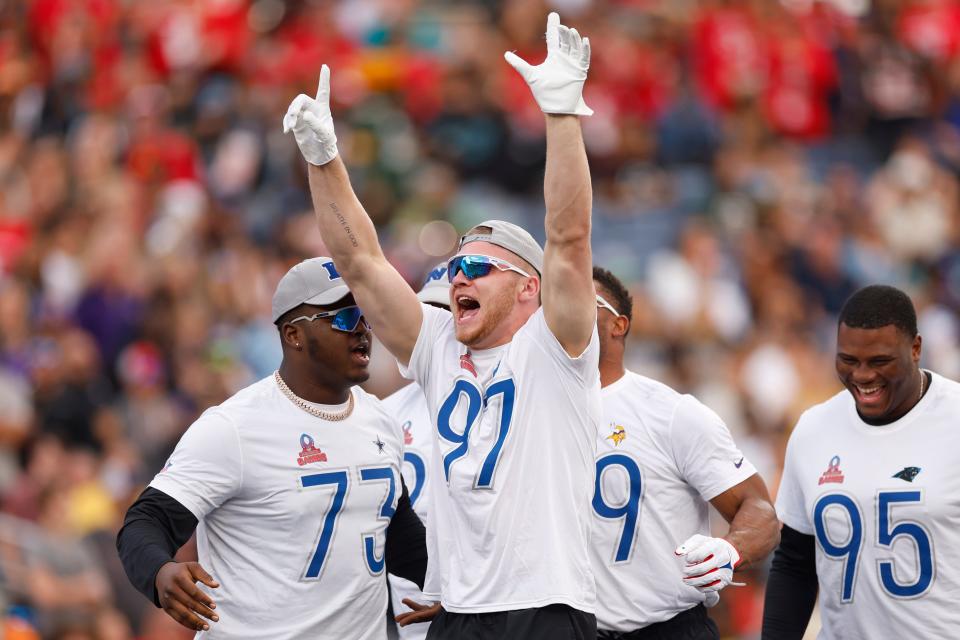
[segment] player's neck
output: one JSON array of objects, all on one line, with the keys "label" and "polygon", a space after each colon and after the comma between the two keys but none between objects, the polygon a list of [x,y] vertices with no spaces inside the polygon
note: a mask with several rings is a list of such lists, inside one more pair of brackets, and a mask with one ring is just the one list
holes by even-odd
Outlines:
[{"label": "player's neck", "polygon": [[280,376],[292,392],[301,399],[318,404],[337,405],[346,402],[349,398],[350,383],[346,382],[342,384],[332,385],[309,372],[302,371],[296,366],[284,359],[279,369]]},{"label": "player's neck", "polygon": [[610,354],[601,352],[599,367],[601,387],[604,388],[620,380],[625,374],[625,369],[622,354]]}]

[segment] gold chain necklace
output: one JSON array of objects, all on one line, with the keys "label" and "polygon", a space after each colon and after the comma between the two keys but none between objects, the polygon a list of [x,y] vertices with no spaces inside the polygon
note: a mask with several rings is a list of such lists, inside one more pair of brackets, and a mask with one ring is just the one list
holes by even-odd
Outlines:
[{"label": "gold chain necklace", "polygon": [[347,407],[339,413],[335,413],[324,411],[313,406],[292,392],[280,375],[279,371],[275,371],[274,377],[282,393],[292,402],[302,410],[318,418],[329,421],[341,421],[350,416],[354,408],[354,399],[351,391],[348,400]]},{"label": "gold chain necklace", "polygon": [[918,402],[923,396],[925,381],[926,376],[923,370],[919,368],[920,376],[921,374],[920,392],[918,398]]}]

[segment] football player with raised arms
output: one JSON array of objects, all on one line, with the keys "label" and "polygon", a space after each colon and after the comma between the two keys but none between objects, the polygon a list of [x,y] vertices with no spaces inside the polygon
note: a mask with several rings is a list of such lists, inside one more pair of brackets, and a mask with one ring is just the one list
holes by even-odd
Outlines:
[{"label": "football player with raised arms", "polygon": [[317,97],[297,96],[283,119],[285,130],[292,131],[308,165],[309,181],[321,235],[380,339],[424,391],[434,428],[435,447],[428,471],[435,478],[430,491],[428,544],[430,559],[425,595],[442,603],[400,616],[401,624],[435,615],[428,638],[547,638],[595,636],[595,584],[589,561],[590,500],[594,473],[593,454],[600,413],[596,310],[591,271],[591,184],[578,116],[591,114],[581,95],[590,60],[590,42],[550,13],[547,22],[547,58],[533,67],[509,52],[505,56],[525,79],[546,117],[547,152],[544,186],[546,247],[542,249],[527,231],[505,221],[489,220],[467,231],[448,267],[451,312],[423,305],[381,251],[374,226],[352,190],[344,163],[339,159],[329,103],[329,68],[323,66]]},{"label": "football player with raised arms", "polygon": [[959,582],[960,548],[954,542],[960,529],[960,431],[960,384],[920,367],[921,345],[915,310],[909,296],[892,286],[874,285],[858,290],[847,300],[839,315],[835,367],[845,390],[802,414],[790,438],[776,506],[783,525],[781,543],[775,553],[766,593],[762,638],[769,640],[794,640],[803,637],[819,591],[822,640],[875,640],[879,638],[956,638],[960,632]]},{"label": "football player with raised arms", "polygon": [[[427,567],[423,526],[413,511],[401,476],[404,434],[380,402],[357,386],[368,378],[370,329],[330,258],[316,258],[296,264],[280,281],[273,297],[272,316],[281,340],[283,357],[279,370],[203,413],[186,431],[166,465],[128,511],[116,544],[129,579],[142,593],[181,624],[208,638],[289,640],[314,637],[385,640],[387,592],[384,570],[422,584]],[[175,562],[172,557],[196,529],[199,562]]]},{"label": "football player with raised arms", "polygon": [[[432,450],[432,422],[423,392],[417,383],[413,382],[383,399],[383,405],[401,426],[405,441],[403,475],[406,484],[409,488],[411,505],[425,526],[429,526],[427,516],[427,504],[432,477],[427,470]],[[449,285],[447,279],[447,261],[432,268],[416,296],[420,302],[449,311]],[[398,612],[407,609],[402,605],[405,599],[419,604],[424,601],[423,595],[416,584],[389,573],[390,592],[393,610]],[[399,637],[403,640],[420,640],[426,637],[429,626],[429,621],[418,624],[410,624],[398,628]]]},{"label": "football player with raised arms", "polygon": [[[777,544],[779,524],[763,480],[737,448],[726,425],[715,413],[691,396],[678,393],[665,385],[624,368],[625,341],[632,317],[632,299],[626,287],[611,272],[595,266],[593,273],[597,296],[603,419],[597,442],[595,492],[593,498],[592,556],[597,583],[599,639],[650,640],[681,638],[689,640],[719,640],[719,632],[703,606],[717,604],[719,590],[735,582],[734,571],[763,560]],[[711,537],[707,506],[711,503],[731,525],[726,537]]]}]

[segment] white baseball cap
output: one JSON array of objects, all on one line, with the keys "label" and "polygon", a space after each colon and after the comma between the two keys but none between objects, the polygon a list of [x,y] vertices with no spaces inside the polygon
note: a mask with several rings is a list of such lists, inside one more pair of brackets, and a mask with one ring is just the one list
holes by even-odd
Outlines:
[{"label": "white baseball cap", "polygon": [[449,295],[449,283],[447,277],[447,260],[435,266],[427,275],[421,288],[417,294],[417,299],[424,303],[441,305],[448,309],[450,304]]},{"label": "white baseball cap", "polygon": [[274,323],[285,313],[302,304],[327,305],[337,301],[349,294],[350,290],[337,271],[331,258],[325,257],[315,257],[301,262],[291,268],[279,281],[272,300],[272,319]]}]

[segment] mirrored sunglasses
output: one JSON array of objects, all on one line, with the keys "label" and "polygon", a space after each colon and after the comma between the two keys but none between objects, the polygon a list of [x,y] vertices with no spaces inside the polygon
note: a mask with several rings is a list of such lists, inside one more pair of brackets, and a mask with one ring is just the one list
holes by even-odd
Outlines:
[{"label": "mirrored sunglasses", "polygon": [[501,271],[513,271],[527,277],[533,277],[525,271],[504,260],[490,256],[475,254],[469,255],[457,255],[449,260],[447,268],[448,281],[452,283],[458,272],[462,272],[467,279],[471,280],[486,276],[495,268]]},{"label": "mirrored sunglasses", "polygon": [[311,321],[321,318],[332,318],[331,325],[333,329],[340,331],[351,333],[355,331],[359,323],[362,321],[364,328],[368,331],[372,330],[364,317],[362,311],[358,306],[354,305],[333,310],[321,312],[308,316],[300,316],[291,320],[291,324],[302,320]]}]

